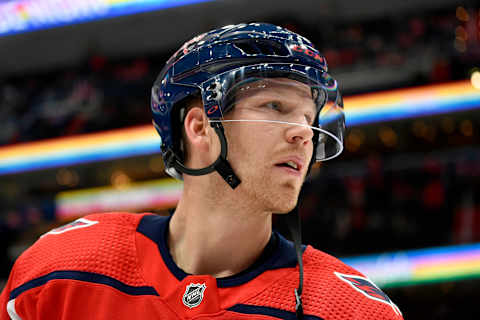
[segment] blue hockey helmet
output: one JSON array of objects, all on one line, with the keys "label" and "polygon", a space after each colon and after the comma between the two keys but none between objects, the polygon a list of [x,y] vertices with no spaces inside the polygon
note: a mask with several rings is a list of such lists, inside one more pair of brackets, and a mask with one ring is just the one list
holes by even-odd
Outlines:
[{"label": "blue hockey helmet", "polygon": [[[234,104],[228,102],[232,92],[241,85],[264,79],[287,78],[309,85],[317,107],[317,113],[313,124],[314,134],[313,138],[314,150],[312,162],[330,159],[342,153],[345,124],[342,99],[336,82],[327,72],[327,64],[325,58],[317,51],[309,40],[293,32],[281,27],[264,23],[250,23],[226,26],[200,35],[185,43],[167,62],[154,83],[151,94],[151,108],[153,115],[153,123],[161,138],[161,151],[167,173],[176,178],[181,179],[183,173],[194,175],[206,174],[216,170],[233,189],[240,183],[227,160],[227,144],[222,125],[223,116]],[[218,159],[208,167],[195,169],[185,167],[181,128],[185,111],[185,101],[192,97],[197,97],[202,100],[205,112],[219,137],[221,145],[221,153]]]}]

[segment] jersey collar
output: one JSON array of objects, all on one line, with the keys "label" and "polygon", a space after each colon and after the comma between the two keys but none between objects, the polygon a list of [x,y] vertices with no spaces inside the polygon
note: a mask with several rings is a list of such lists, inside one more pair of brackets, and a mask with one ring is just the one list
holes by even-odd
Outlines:
[{"label": "jersey collar", "polygon": [[[250,281],[266,271],[284,268],[292,268],[296,266],[296,255],[293,243],[287,240],[277,232],[273,231],[270,239],[264,251],[258,260],[252,266],[238,274],[226,277],[216,279],[218,288],[224,288],[242,285]],[[137,231],[156,243],[161,256],[165,264],[171,273],[180,281],[190,275],[177,266],[170,253],[167,245],[168,227],[171,216],[146,215],[142,219],[137,227]]]}]

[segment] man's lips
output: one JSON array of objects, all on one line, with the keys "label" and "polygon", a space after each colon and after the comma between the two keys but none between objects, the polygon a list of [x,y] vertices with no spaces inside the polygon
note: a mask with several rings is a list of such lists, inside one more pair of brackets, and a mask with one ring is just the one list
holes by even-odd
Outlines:
[{"label": "man's lips", "polygon": [[305,162],[304,159],[298,156],[289,156],[284,158],[283,158],[276,162],[275,166],[291,170],[293,172],[298,172],[298,173],[302,172],[303,167]]}]

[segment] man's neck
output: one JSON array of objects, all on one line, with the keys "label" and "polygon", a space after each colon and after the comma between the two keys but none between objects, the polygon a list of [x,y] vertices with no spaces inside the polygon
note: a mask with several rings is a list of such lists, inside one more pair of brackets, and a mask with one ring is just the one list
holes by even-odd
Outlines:
[{"label": "man's neck", "polygon": [[238,200],[235,202],[220,198],[209,199],[199,190],[184,190],[184,193],[170,222],[168,240],[170,252],[177,265],[187,273],[194,274],[209,274],[215,277],[224,277],[236,274],[248,268],[260,257],[271,236],[272,228],[272,213],[256,212]]}]

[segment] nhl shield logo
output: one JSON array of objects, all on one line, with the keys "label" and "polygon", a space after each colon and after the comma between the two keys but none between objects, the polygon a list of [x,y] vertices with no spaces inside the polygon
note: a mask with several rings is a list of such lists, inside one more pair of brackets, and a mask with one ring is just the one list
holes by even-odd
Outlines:
[{"label": "nhl shield logo", "polygon": [[202,302],[206,285],[205,283],[200,284],[198,283],[192,283],[187,286],[182,300],[184,305],[190,308],[193,308],[198,306]]}]

